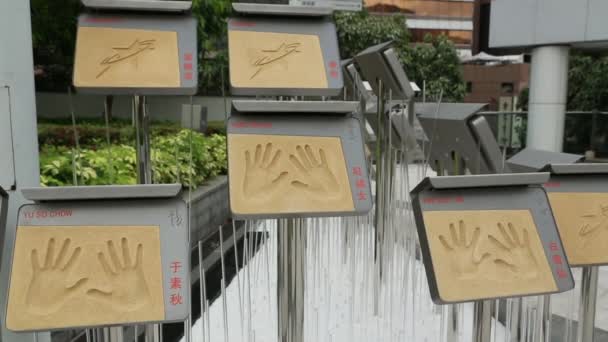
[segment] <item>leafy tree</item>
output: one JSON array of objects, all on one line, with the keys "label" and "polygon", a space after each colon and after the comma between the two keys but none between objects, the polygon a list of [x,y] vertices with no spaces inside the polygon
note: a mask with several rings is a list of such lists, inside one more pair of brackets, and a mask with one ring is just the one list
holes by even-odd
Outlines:
[{"label": "leafy tree", "polygon": [[32,28],[32,38],[34,61],[36,65],[36,86],[38,90],[59,90],[64,91],[71,83],[71,75],[76,36],[76,26],[78,14],[81,8],[80,0],[31,0],[30,4]]},{"label": "leafy tree", "polygon": [[382,16],[372,15],[365,11],[359,12],[337,12],[334,16],[339,42],[341,58],[345,59],[352,57],[361,51],[371,46],[392,40],[398,51],[406,50],[410,36],[405,23],[405,18],[399,15],[393,16]]},{"label": "leafy tree", "polygon": [[[608,56],[592,55],[578,52],[571,55],[569,62],[567,104],[567,110],[572,111],[604,111],[608,110],[608,80],[605,76],[608,72]],[[520,101],[524,110],[528,110],[529,94],[529,88],[525,88],[519,93]]]},{"label": "leafy tree", "polygon": [[454,46],[445,36],[434,37],[427,35],[423,44],[412,46],[408,44],[410,36],[403,16],[372,15],[366,11],[356,13],[350,12],[339,12],[334,16],[337,28],[341,56],[343,59],[352,57],[369,46],[392,40],[395,48],[410,80],[415,82],[421,87],[426,81],[427,98],[436,98],[443,89],[443,101],[461,101],[465,94],[465,87],[460,66],[460,62]]},{"label": "leafy tree", "polygon": [[424,44],[419,44],[410,49],[406,49],[401,55],[401,59],[410,80],[414,81],[422,88],[423,84],[426,84],[426,93],[427,99],[437,99],[443,89],[442,101],[458,102],[463,100],[466,92],[465,84],[463,79],[460,61],[453,43],[444,35],[434,37],[427,33],[424,39]]},{"label": "leafy tree", "polygon": [[232,9],[231,4],[231,0],[193,0],[193,13],[198,19],[199,68],[199,82],[200,92],[204,94],[221,95],[223,90],[228,90],[228,66],[227,43],[227,18],[231,15]]}]

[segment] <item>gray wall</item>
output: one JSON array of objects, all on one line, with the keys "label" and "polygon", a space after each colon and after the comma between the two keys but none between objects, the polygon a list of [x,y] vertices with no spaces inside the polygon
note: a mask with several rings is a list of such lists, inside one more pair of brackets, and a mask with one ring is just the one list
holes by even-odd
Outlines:
[{"label": "gray wall", "polygon": [[[181,122],[182,112],[182,105],[191,103],[189,96],[148,96],[149,109],[152,120],[170,121]],[[36,97],[37,115],[40,117],[50,118],[57,117],[69,117],[70,113],[70,109],[69,98],[67,94],[59,93],[55,93],[37,92]],[[76,118],[103,117],[104,105],[104,96],[94,95],[72,94]],[[201,96],[193,98],[193,104],[207,107],[208,121],[220,121],[225,119],[225,113],[230,110],[230,102],[232,98],[212,97],[204,97]],[[115,96],[113,107],[113,116],[123,118],[131,118],[131,98],[128,96]]]},{"label": "gray wall", "polygon": [[491,6],[490,33],[490,47],[521,47],[554,44],[568,44],[578,48],[608,48],[608,25],[606,25],[606,15],[608,11],[608,1],[604,0],[493,0]]}]

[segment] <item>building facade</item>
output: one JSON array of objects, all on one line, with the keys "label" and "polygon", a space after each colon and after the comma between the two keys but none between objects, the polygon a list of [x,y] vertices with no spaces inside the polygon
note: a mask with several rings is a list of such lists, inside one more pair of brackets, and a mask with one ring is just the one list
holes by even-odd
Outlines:
[{"label": "building facade", "polygon": [[520,63],[514,64],[511,63],[507,64],[464,64],[462,67],[463,73],[463,77],[466,83],[467,93],[463,102],[476,103],[488,103],[490,110],[507,112],[516,111],[519,109],[518,97],[522,90],[528,87],[529,79],[530,64],[526,63]]},{"label": "building facade", "polygon": [[392,14],[399,13],[404,15],[407,19],[407,25],[411,33],[413,43],[422,42],[426,34],[430,34],[435,36],[443,34],[447,36],[451,41],[455,43],[461,56],[470,56],[473,42],[473,21],[475,5],[473,0],[363,0],[368,11],[377,14]]}]

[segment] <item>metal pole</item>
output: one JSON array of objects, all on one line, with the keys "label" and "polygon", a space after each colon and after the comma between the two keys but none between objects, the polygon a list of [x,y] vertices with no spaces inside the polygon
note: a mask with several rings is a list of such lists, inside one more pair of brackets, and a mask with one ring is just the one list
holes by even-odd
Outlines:
[{"label": "metal pole", "polygon": [[473,342],[487,342],[491,341],[491,320],[493,309],[493,305],[494,301],[490,300],[483,301],[474,302],[473,332]]},{"label": "metal pole", "polygon": [[133,110],[136,134],[136,150],[138,167],[137,168],[138,184],[152,184],[152,175],[150,159],[150,140],[149,127],[150,121],[146,106],[146,100],[145,96],[134,95],[133,100]]},{"label": "metal pole", "polygon": [[[134,95],[132,104],[133,114],[133,118],[135,123],[136,143],[137,175],[138,184],[152,184],[152,175],[150,159],[150,133],[149,126],[150,122],[146,104],[146,96]],[[145,339],[146,342],[158,342],[161,340],[159,324],[147,324],[144,329]]]},{"label": "metal pole", "polygon": [[594,266],[583,267],[582,273],[581,288],[581,293],[578,328],[577,335],[577,342],[593,342],[594,336],[595,317],[596,309],[597,290],[598,282],[599,267]]},{"label": "metal pole", "polygon": [[375,235],[375,245],[374,254],[377,272],[374,282],[374,313],[378,315],[379,309],[379,302],[381,282],[383,275],[382,263],[383,261],[383,245],[385,230],[385,212],[386,208],[385,195],[386,182],[385,171],[387,155],[389,148],[387,141],[386,123],[384,86],[382,80],[378,79],[377,110],[376,114],[377,118],[375,162],[376,167],[375,172],[375,213],[374,217]]},{"label": "metal pole", "polygon": [[279,219],[277,223],[277,234],[278,240],[277,263],[278,267],[277,278],[278,320],[278,342],[304,342],[304,305],[306,254],[305,248],[307,235],[306,236],[305,221],[302,219]]}]

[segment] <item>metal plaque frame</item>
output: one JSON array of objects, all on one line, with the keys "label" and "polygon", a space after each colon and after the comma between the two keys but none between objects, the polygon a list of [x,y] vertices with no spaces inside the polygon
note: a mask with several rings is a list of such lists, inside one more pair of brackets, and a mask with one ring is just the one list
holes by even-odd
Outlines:
[{"label": "metal plaque frame", "polygon": [[328,87],[326,88],[292,88],[248,87],[236,87],[231,84],[231,94],[236,95],[259,96],[267,95],[304,96],[336,96],[341,93],[343,86],[343,82],[342,71],[340,67],[340,59],[336,29],[334,24],[330,18],[303,18],[297,17],[285,18],[255,17],[240,18],[230,18],[228,21],[228,31],[241,31],[264,32],[297,34],[318,36],[322,51]]},{"label": "metal plaque frame", "polygon": [[124,10],[143,11],[166,12],[185,12],[191,10],[192,6],[192,0],[80,0],[85,7],[90,8],[104,10]]},{"label": "metal plaque frame", "polygon": [[556,168],[562,168],[564,164],[571,164],[580,162],[585,157],[582,155],[572,154],[560,152],[555,152],[542,150],[538,150],[530,148],[525,148],[507,160],[507,164],[513,172],[535,172],[540,170],[544,170],[553,172],[550,168],[546,168],[548,164],[558,164]]},{"label": "metal plaque frame", "polygon": [[413,98],[415,93],[400,63],[396,53],[392,47],[392,41],[390,41],[367,48],[355,56],[354,59],[360,70],[362,75],[369,83],[376,95],[380,97],[377,80],[382,80],[387,96],[390,92],[392,101],[398,99],[405,100]]},{"label": "metal plaque frame", "polygon": [[[543,167],[541,171],[551,173],[551,178],[544,186],[547,193],[608,193],[608,164],[602,163],[579,163],[577,164],[549,164]],[[608,262],[604,263],[576,264],[571,267],[599,266],[608,265]]]},{"label": "metal plaque frame", "polygon": [[6,225],[8,209],[8,194],[0,185],[0,265],[2,260],[4,242],[6,231]]},{"label": "metal plaque frame", "polygon": [[232,7],[235,12],[245,14],[260,15],[293,16],[307,16],[312,17],[329,16],[334,12],[333,8],[325,6],[303,6],[280,4],[267,4],[257,3],[233,2]]},{"label": "metal plaque frame", "polygon": [[[91,187],[69,187],[57,201],[49,201],[23,205],[19,210],[17,228],[21,226],[60,226],[64,227],[93,226],[160,226],[161,257],[165,319],[157,322],[118,322],[107,325],[118,325],[140,323],[180,322],[186,320],[189,314],[190,292],[187,285],[180,293],[183,299],[183,304],[171,305],[170,297],[175,291],[170,289],[170,277],[181,277],[184,284],[190,284],[190,259],[188,217],[188,210],[185,201],[175,194],[175,185],[148,185],[146,186],[108,186],[102,191],[99,186],[92,190],[95,196],[88,194]],[[43,194],[46,190],[51,194],[60,194],[59,189],[47,188],[32,189],[23,190],[34,198],[48,199],[51,195]],[[174,273],[171,269],[171,264],[174,260],[180,262],[182,267]],[[102,198],[99,194],[112,193],[108,198]],[[57,330],[76,327],[63,327],[51,330]],[[7,305],[4,318],[7,317]],[[123,193],[122,199],[118,194]]]},{"label": "metal plaque frame", "polygon": [[[228,121],[227,134],[283,135],[294,136],[339,137],[341,141],[346,164],[354,207],[354,212],[328,212],[284,213],[244,214],[232,211],[233,217],[237,219],[258,219],[333,216],[347,216],[366,215],[372,208],[372,196],[364,149],[363,140],[361,134],[360,123],[356,118],[347,116],[331,116],[324,114],[310,115],[289,115],[266,114],[246,115],[232,114]],[[357,187],[357,181],[360,177],[366,180],[365,188]],[[356,168],[361,171],[361,176],[354,176],[351,171]],[[229,187],[233,186],[229,174]],[[358,196],[361,191],[363,199]]]},{"label": "metal plaque frame", "polygon": [[[549,173],[535,173],[527,174],[487,175],[439,177],[428,177],[411,191],[414,214],[425,268],[432,299],[437,304],[458,303],[445,301],[439,292],[422,212],[430,211],[457,210],[529,210],[537,227],[537,231],[541,241],[557,287],[555,293],[567,291],[574,287],[574,283],[567,259],[545,190],[542,186],[549,178]],[[457,302],[477,301],[486,299],[507,298],[499,296],[487,298],[466,300]],[[542,293],[519,293],[516,297],[544,294]],[[553,258],[558,255],[563,264],[556,264]]]},{"label": "metal plaque frame", "polygon": [[92,94],[115,95],[193,95],[197,92],[198,76],[197,24],[196,19],[190,15],[147,15],[120,13],[114,14],[96,14],[86,13],[79,16],[78,21],[78,27],[96,27],[166,31],[177,32],[178,42],[178,54],[180,69],[180,87],[75,87],[79,92]]},{"label": "metal plaque frame", "polygon": [[439,103],[418,103],[415,109],[419,121],[428,139],[425,150],[430,151],[429,163],[435,171],[439,171],[437,163],[444,169],[449,170],[454,163],[453,156],[461,158],[471,173],[476,174],[485,174],[509,172],[508,166],[502,164],[502,153],[485,117],[476,114],[485,108],[486,104]]},{"label": "metal plaque frame", "polygon": [[308,113],[333,115],[340,114],[350,114],[355,113],[358,109],[359,103],[355,101],[284,101],[262,100],[232,100],[233,111],[244,113],[283,113],[286,115],[293,113]]}]

